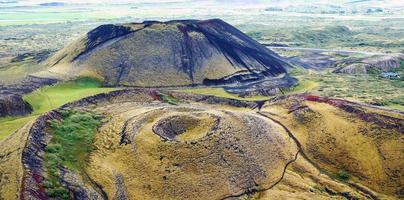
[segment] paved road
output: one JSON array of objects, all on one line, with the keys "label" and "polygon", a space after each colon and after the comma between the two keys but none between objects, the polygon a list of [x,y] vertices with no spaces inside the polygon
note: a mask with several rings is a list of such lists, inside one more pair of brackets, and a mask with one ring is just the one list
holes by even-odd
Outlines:
[{"label": "paved road", "polygon": [[368,55],[385,55],[385,53],[379,52],[368,52],[364,51],[346,50],[336,50],[330,49],[312,48],[294,47],[285,47],[273,46],[265,45],[267,48],[272,49],[277,49],[294,50],[312,51],[315,52],[333,52],[345,54],[349,54],[358,53]]}]

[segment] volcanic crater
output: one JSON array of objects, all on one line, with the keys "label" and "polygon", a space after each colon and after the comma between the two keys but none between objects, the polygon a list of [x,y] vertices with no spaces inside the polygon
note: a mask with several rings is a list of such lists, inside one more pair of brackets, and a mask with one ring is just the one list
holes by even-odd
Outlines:
[{"label": "volcanic crater", "polygon": [[[37,76],[57,78],[65,80],[78,76],[93,76],[102,79],[106,85],[110,85],[150,87],[200,85],[221,85],[257,81],[286,74],[286,68],[290,66],[282,60],[278,55],[227,23],[219,19],[209,20],[177,20],[165,22],[153,21],[146,21],[142,23],[116,24],[103,25],[91,31],[87,35],[65,47],[45,62],[49,69],[35,75]],[[293,80],[288,79],[288,84],[294,84]]]},{"label": "volcanic crater", "polygon": [[[395,113],[349,102],[302,95],[285,97],[274,101],[252,102],[176,92],[171,92],[170,96],[178,101],[176,105],[171,104],[144,89],[130,89],[101,94],[66,105],[39,118],[32,124],[20,130],[6,141],[0,147],[11,152],[0,159],[9,161],[0,163],[1,169],[17,187],[11,189],[25,199],[40,199],[48,195],[44,188],[49,178],[50,170],[46,164],[47,147],[55,133],[51,132],[50,121],[62,120],[65,112],[71,110],[91,113],[104,119],[95,132],[91,153],[87,155],[85,163],[78,169],[60,164],[60,179],[62,186],[73,199],[112,199],[116,198],[133,199],[207,199],[260,198],[264,199],[283,198],[292,190],[295,196],[318,199],[351,198],[375,199],[382,198],[394,198],[399,196],[399,174],[394,173],[399,169],[399,154],[387,154],[394,149],[398,150],[404,148],[399,142],[403,136],[400,129],[388,129],[396,123],[402,123],[404,118],[402,113]],[[386,159],[383,163],[369,165],[361,152],[365,148],[377,159]],[[341,170],[347,170],[352,176],[350,180],[342,181],[334,176]],[[9,146],[13,141],[28,137],[26,147]],[[349,131],[349,127],[368,131],[358,136]],[[16,168],[11,166],[11,162],[23,169],[16,174],[11,172]],[[345,141],[344,137],[354,137],[362,143]],[[384,133],[384,138],[374,135],[376,128]],[[10,193],[0,190],[1,197],[7,197]],[[337,127],[345,127],[341,133],[334,131]],[[344,151],[353,147],[360,151]],[[367,169],[359,174],[357,168]],[[170,92],[161,90],[160,96]],[[314,188],[324,188],[325,192],[321,192]],[[373,123],[373,118],[378,119],[378,123]]]}]

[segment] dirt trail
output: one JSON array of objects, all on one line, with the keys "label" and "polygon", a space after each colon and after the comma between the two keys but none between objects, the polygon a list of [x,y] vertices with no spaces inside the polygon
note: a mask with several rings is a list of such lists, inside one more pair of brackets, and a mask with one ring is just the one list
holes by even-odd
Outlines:
[{"label": "dirt trail", "polygon": [[[373,193],[365,188],[360,186],[355,183],[349,182],[342,182],[332,177],[332,175],[324,170],[317,164],[310,159],[309,158],[305,153],[300,142],[299,141],[289,129],[283,124],[279,121],[259,111],[256,113],[274,122],[283,127],[288,134],[294,141],[298,147],[299,151],[297,152],[300,153],[302,157],[312,165],[323,174],[327,176],[334,181],[342,183],[354,188],[367,195],[369,199],[378,200],[379,200],[379,198],[373,194]],[[297,155],[296,153],[296,157],[295,161],[297,159]],[[285,170],[285,172],[287,167],[286,165]],[[281,181],[277,182],[278,183]]]}]

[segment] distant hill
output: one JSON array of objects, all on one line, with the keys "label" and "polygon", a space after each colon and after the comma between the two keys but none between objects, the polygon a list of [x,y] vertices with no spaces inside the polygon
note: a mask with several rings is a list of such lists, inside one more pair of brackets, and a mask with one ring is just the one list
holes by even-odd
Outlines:
[{"label": "distant hill", "polygon": [[49,67],[48,71],[36,75],[62,79],[69,79],[79,76],[90,76],[102,79],[106,85],[140,86],[144,87],[165,86],[178,86],[200,84],[222,84],[240,81],[247,79],[256,79],[270,76],[274,77],[285,73],[287,64],[282,61],[279,56],[232,26],[219,19],[210,20],[184,20],[163,22],[155,21],[146,21],[142,23],[119,24],[115,25],[109,24],[100,26],[58,52],[44,63]]},{"label": "distant hill", "polygon": [[372,73],[380,74],[382,72],[397,72],[402,71],[402,67],[404,60],[404,54],[389,54],[387,55],[377,55],[360,59],[348,59],[337,63],[336,66],[337,68],[333,71],[336,73],[359,74],[363,74]]},{"label": "distant hill", "polygon": [[38,4],[41,6],[62,6],[66,5],[66,3],[60,2],[47,2],[49,3],[44,3]]}]

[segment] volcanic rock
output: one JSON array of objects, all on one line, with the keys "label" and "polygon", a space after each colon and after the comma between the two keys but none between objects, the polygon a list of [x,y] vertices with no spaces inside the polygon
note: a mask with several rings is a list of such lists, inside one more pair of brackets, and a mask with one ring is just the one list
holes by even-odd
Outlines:
[{"label": "volcanic rock", "polygon": [[357,60],[348,60],[341,63],[336,63],[337,69],[333,71],[336,73],[359,74],[367,74],[369,70],[375,69],[378,70],[386,72],[389,71],[393,70],[400,67],[402,62],[404,61],[404,54],[392,54],[390,55],[378,55]]},{"label": "volcanic rock", "polygon": [[0,96],[0,117],[11,116],[24,115],[28,114],[32,112],[32,107],[26,102],[22,99],[22,96],[18,95],[9,95],[5,96]]},{"label": "volcanic rock", "polygon": [[57,82],[57,80],[53,79],[42,78],[30,76],[26,77],[21,83],[16,84],[4,85],[0,85],[0,117],[9,116],[15,116],[24,115],[28,114],[32,112],[32,107],[28,103],[23,100],[22,96],[35,90],[39,88],[44,86],[53,84]]},{"label": "volcanic rock", "polygon": [[274,77],[285,73],[287,64],[282,61],[279,56],[232,26],[219,19],[209,20],[178,20],[165,22],[153,21],[146,21],[142,23],[117,24],[102,25],[91,31],[81,38],[58,52],[44,63],[50,67],[49,70],[36,74],[38,76],[68,79],[80,76],[91,76],[100,78],[108,85],[138,86],[145,87],[168,86],[178,86],[202,84],[223,84],[260,79],[267,77]]}]

